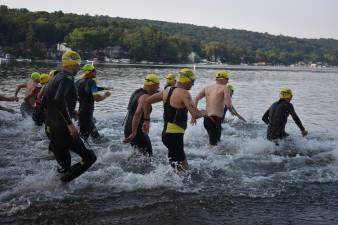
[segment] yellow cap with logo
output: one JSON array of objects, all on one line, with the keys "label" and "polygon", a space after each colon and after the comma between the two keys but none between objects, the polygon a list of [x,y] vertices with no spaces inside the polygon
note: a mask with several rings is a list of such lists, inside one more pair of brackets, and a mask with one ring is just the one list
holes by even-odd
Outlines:
[{"label": "yellow cap with logo", "polygon": [[158,83],[160,83],[160,79],[159,79],[158,75],[155,74],[155,73],[151,73],[147,75],[144,80],[144,85],[160,84]]},{"label": "yellow cap with logo", "polygon": [[62,56],[62,62],[63,66],[70,66],[78,64],[79,65],[81,61],[81,57],[80,56],[77,52],[70,50],[69,50],[65,52],[64,53]]},{"label": "yellow cap with logo", "polygon": [[42,74],[40,76],[40,84],[47,84],[50,78],[50,76],[46,73]]},{"label": "yellow cap with logo", "polygon": [[291,99],[293,97],[293,93],[292,93],[291,89],[286,88],[282,88],[280,91],[280,98],[283,99]]},{"label": "yellow cap with logo", "polygon": [[195,80],[195,78],[194,74],[192,70],[188,68],[185,68],[181,69],[177,78],[177,81],[180,83],[186,83],[191,82]]},{"label": "yellow cap with logo", "polygon": [[175,81],[176,79],[176,75],[175,75],[171,73],[170,73],[165,76],[167,77],[165,77],[167,82],[171,81]]},{"label": "yellow cap with logo", "polygon": [[229,73],[226,71],[218,71],[216,74],[216,79],[229,79]]}]

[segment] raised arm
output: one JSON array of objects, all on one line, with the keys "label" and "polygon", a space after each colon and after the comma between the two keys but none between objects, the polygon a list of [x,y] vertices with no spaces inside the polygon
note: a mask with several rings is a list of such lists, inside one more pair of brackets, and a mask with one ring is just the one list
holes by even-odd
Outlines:
[{"label": "raised arm", "polygon": [[21,84],[18,84],[16,87],[15,95],[14,95],[16,98],[19,92],[22,88],[27,88],[27,84],[25,83]]}]

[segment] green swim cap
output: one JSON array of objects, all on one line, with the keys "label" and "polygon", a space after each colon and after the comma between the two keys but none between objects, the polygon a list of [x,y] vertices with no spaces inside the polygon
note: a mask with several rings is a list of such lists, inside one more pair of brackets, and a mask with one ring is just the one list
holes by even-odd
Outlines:
[{"label": "green swim cap", "polygon": [[82,69],[84,71],[91,71],[95,70],[95,67],[91,64],[87,64],[83,66]]},{"label": "green swim cap", "polygon": [[233,85],[231,84],[229,84],[227,85],[230,91],[234,92],[235,89]]},{"label": "green swim cap", "polygon": [[33,72],[31,75],[31,79],[34,80],[36,80],[40,78],[40,73],[36,72]]}]

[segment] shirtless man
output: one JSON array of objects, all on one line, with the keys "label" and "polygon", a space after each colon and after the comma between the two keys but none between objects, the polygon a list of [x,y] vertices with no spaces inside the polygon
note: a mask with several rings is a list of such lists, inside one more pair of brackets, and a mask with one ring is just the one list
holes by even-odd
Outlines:
[{"label": "shirtless man", "polygon": [[[205,97],[206,99],[206,107],[207,115],[204,119],[204,126],[208,133],[209,137],[209,143],[210,147],[216,146],[220,140],[222,127],[221,128],[222,119],[224,112],[224,104],[230,112],[234,115],[241,119],[245,120],[237,113],[232,104],[230,93],[227,85],[229,78],[228,72],[224,71],[220,71],[216,73],[216,83],[206,87],[197,95],[195,99],[195,104],[197,108],[199,100]],[[193,119],[192,119],[191,123],[194,124],[197,122]]]},{"label": "shirtless man", "polygon": [[144,119],[143,128],[144,132],[149,132],[150,122],[151,104],[162,101],[164,105],[164,128],[162,134],[162,141],[168,149],[168,154],[169,162],[173,168],[174,168],[179,172],[188,170],[189,166],[185,155],[183,139],[185,131],[187,127],[188,111],[189,111],[193,118],[197,119],[205,115],[205,112],[197,109],[191,98],[189,91],[193,85],[195,78],[193,72],[187,68],[183,68],[180,72],[177,78],[177,83],[176,87],[171,87],[154,94],[146,99],[144,105]]},{"label": "shirtless man", "polygon": [[34,107],[37,96],[41,88],[40,85],[40,74],[34,71],[31,75],[32,82],[29,82],[17,85],[17,87],[15,93],[15,97],[16,99],[19,92],[22,88],[26,88],[25,99],[24,97],[24,102],[21,104],[20,109],[21,112],[23,117],[31,116],[33,112]]}]

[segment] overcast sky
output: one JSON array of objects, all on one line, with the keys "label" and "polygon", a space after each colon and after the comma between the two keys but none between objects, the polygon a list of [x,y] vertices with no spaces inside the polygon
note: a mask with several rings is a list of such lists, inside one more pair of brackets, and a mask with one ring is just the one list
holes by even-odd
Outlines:
[{"label": "overcast sky", "polygon": [[338,0],[169,0],[165,1],[159,0],[95,0],[91,1],[85,0],[22,0],[0,0],[0,4],[5,5],[11,8],[26,8],[32,11],[46,11],[51,12],[60,10],[79,14],[102,15],[107,15],[113,17],[159,20],[171,22],[188,23],[197,25],[214,26],[222,28],[231,28],[285,35],[308,38],[331,38],[338,39]]}]

